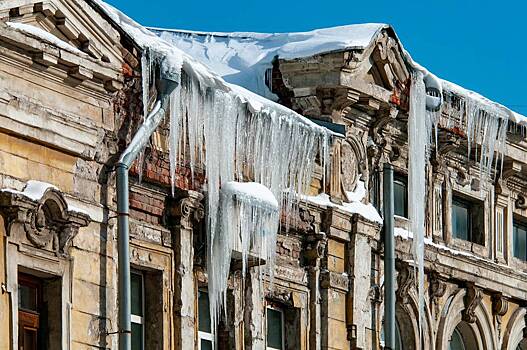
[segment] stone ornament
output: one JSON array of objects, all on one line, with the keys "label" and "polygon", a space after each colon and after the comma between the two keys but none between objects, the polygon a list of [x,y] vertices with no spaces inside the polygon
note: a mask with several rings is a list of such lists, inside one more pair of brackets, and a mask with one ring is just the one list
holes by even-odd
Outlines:
[{"label": "stone ornament", "polygon": [[404,304],[408,304],[410,301],[410,291],[413,285],[415,285],[415,278],[414,267],[409,265],[409,263],[398,260],[396,262],[396,268],[398,272],[397,277],[397,287],[396,296],[399,301]]},{"label": "stone ornament", "polygon": [[0,191],[0,213],[4,218],[7,235],[15,239],[21,240],[24,235],[28,242],[37,248],[51,251],[61,258],[69,256],[68,249],[72,240],[77,235],[79,228],[87,226],[90,221],[89,215],[69,209],[62,193],[54,187],[48,187],[40,198],[36,199],[17,191]]},{"label": "stone ornament", "polygon": [[462,319],[468,323],[474,323],[477,318],[475,312],[477,306],[481,303],[483,296],[481,289],[477,287],[471,282],[466,282],[466,293],[463,300],[464,302],[465,308],[462,312]]}]

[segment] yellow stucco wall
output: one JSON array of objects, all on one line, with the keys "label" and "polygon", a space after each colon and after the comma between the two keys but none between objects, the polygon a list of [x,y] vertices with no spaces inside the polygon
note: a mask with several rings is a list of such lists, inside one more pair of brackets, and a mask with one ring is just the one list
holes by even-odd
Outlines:
[{"label": "yellow stucco wall", "polygon": [[[3,287],[0,293],[0,349],[9,349],[10,331],[9,295],[5,293]],[[5,248],[5,237],[4,222],[2,216],[0,216],[0,285],[5,286],[6,282],[6,271]]]}]

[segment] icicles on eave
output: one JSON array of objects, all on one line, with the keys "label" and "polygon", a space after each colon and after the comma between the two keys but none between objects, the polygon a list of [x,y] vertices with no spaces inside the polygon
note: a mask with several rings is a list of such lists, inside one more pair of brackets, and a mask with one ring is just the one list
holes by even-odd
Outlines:
[{"label": "icicles on eave", "polygon": [[447,116],[447,121],[445,127],[450,128],[459,125],[466,135],[468,146],[467,154],[470,159],[473,148],[476,150],[474,156],[479,165],[480,176],[488,178],[497,167],[502,165],[505,150],[509,119],[509,112],[501,108],[483,103],[467,96],[460,96],[451,92],[448,99],[443,105],[442,113]]},{"label": "icicles on eave", "polygon": [[409,156],[408,167],[408,181],[409,185],[408,194],[410,231],[414,233],[413,244],[413,250],[414,260],[417,265],[417,276],[419,327],[421,334],[423,325],[424,295],[424,247],[425,225],[425,213],[426,183],[426,174],[427,154],[430,147],[432,126],[437,123],[431,119],[437,116],[432,112],[426,112],[426,93],[422,73],[418,71],[412,74],[410,96],[410,109],[408,123],[408,144],[409,148],[408,152]]},{"label": "icicles on eave", "polygon": [[213,327],[218,323],[222,305],[225,305],[227,286],[231,263],[231,253],[233,248],[241,254],[242,274],[244,278],[248,265],[249,254],[257,254],[255,258],[259,258],[266,261],[267,272],[272,275],[274,264],[274,257],[279,220],[279,206],[274,196],[268,188],[258,183],[243,183],[231,181],[224,184],[220,192],[220,198],[217,219],[218,224],[214,233],[212,243],[209,247],[209,264],[208,281],[211,312]]},{"label": "icicles on eave", "polygon": [[[252,231],[254,238],[242,237],[244,267],[246,267],[247,250],[252,246],[267,263],[267,271],[260,269],[260,273],[267,273],[272,277],[276,237],[279,225],[279,213],[284,211],[286,219],[295,206],[298,194],[302,194],[310,185],[312,175],[316,165],[316,155],[320,153],[321,162],[324,167],[329,156],[329,133],[322,128],[299,119],[296,115],[281,108],[263,108],[253,113],[239,95],[207,86],[205,82],[194,76],[183,73],[180,86],[171,94],[169,147],[172,188],[174,189],[176,168],[181,164],[188,165],[194,177],[194,169],[203,169],[206,177],[205,187],[207,202],[206,218],[207,234],[207,271],[209,278],[209,294],[212,319],[217,321],[223,308],[226,294],[233,235],[248,234]],[[265,209],[254,201],[232,200],[222,192],[222,188],[233,181],[242,182],[253,181],[267,188],[279,204],[276,212]]]}]

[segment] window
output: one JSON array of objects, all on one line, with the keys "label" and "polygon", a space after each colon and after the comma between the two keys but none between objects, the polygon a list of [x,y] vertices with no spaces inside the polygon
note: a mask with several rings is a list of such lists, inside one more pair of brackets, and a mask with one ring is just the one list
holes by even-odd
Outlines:
[{"label": "window", "polygon": [[452,231],[453,237],[465,240],[470,240],[471,222],[470,217],[470,206],[465,202],[458,200],[453,200],[452,205]]},{"label": "window", "polygon": [[57,349],[61,348],[62,332],[61,334],[62,322],[61,293],[62,283],[62,279],[52,276],[44,278],[20,272],[18,275],[18,329],[19,348],[24,350],[45,349]]},{"label": "window", "polygon": [[518,258],[522,260],[527,261],[527,224],[518,220],[514,217],[513,224],[513,251],[514,257]]},{"label": "window", "polygon": [[284,315],[283,311],[272,307],[267,307],[266,311],[267,333],[267,350],[284,350]]},{"label": "window", "polygon": [[35,350],[41,347],[39,339],[41,332],[40,328],[41,324],[40,316],[42,309],[42,288],[40,280],[24,274],[19,274],[18,279],[18,309],[19,331],[19,349],[30,350]]},{"label": "window", "polygon": [[479,244],[484,245],[484,228],[483,219],[484,221],[483,204],[479,201],[469,200],[459,196],[454,196],[452,200],[452,237],[455,238]]},{"label": "window", "polygon": [[131,274],[131,329],[132,333],[131,336],[132,350],[144,350],[144,279],[142,273],[133,271]]},{"label": "window", "polygon": [[448,349],[451,350],[465,350],[465,347],[463,339],[460,333],[457,328],[454,331],[450,340]]},{"label": "window", "polygon": [[394,178],[393,191],[394,189],[394,213],[395,215],[407,218],[408,216],[408,200],[407,181],[404,177],[399,175],[395,175]]},{"label": "window", "polygon": [[199,289],[198,295],[198,334],[199,350],[214,350],[214,336],[212,332],[210,313],[209,300],[209,296],[207,291]]}]

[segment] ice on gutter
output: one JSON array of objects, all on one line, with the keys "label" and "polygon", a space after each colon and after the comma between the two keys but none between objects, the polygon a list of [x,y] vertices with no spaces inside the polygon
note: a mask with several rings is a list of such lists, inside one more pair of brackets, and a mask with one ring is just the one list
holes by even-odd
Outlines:
[{"label": "ice on gutter", "polygon": [[67,51],[80,55],[87,55],[83,52],[52,34],[42,29],[35,26],[23,23],[15,22],[6,22],[6,25],[11,28],[45,41]]},{"label": "ice on gutter", "polygon": [[[170,171],[173,189],[175,185],[175,175],[179,164],[189,164],[192,176],[195,168],[204,169],[206,178],[204,190],[207,194],[207,272],[210,277],[209,290],[212,324],[213,329],[218,323],[227,287],[228,270],[225,258],[230,252],[228,243],[237,227],[247,227],[266,236],[256,248],[266,260],[266,267],[257,270],[261,273],[274,267],[273,259],[276,248],[274,244],[279,224],[279,211],[285,212],[286,221],[295,206],[296,198],[291,193],[302,193],[309,186],[316,163],[316,157],[319,153],[323,169],[329,157],[329,131],[287,108],[234,84],[228,83],[182,51],[145,29],[117,10],[101,1],[97,1],[103,10],[140,46],[151,62],[172,78],[179,79],[177,86],[170,95],[169,118],[170,129],[169,140]],[[249,179],[265,187],[276,198],[279,208],[262,208],[263,201],[254,199],[254,185],[239,185],[232,188],[232,182],[243,182]]]}]

